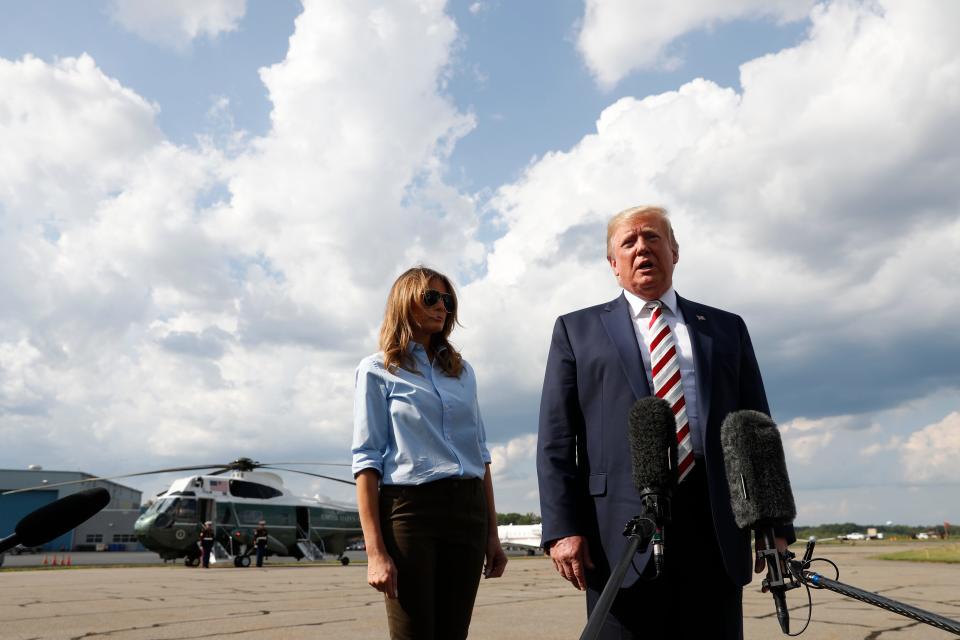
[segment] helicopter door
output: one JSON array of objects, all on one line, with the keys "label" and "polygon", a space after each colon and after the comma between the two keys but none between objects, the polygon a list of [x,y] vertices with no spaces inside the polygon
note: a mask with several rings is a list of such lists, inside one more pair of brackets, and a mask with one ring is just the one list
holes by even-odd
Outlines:
[{"label": "helicopter door", "polygon": [[306,507],[296,507],[297,530],[298,530],[297,536],[298,540],[310,540],[310,528],[309,509]]},{"label": "helicopter door", "polygon": [[216,504],[214,500],[210,499],[200,499],[198,513],[200,522],[203,523],[209,521],[216,522],[215,516],[216,514]]}]

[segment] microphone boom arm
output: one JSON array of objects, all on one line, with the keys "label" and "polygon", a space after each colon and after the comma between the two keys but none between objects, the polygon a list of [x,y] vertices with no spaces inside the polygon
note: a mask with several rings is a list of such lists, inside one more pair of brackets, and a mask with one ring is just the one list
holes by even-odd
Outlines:
[{"label": "microphone boom arm", "polygon": [[809,569],[816,540],[812,538],[808,541],[803,560],[796,560],[792,552],[787,551],[783,557],[793,578],[809,588],[818,589],[827,589],[851,598],[960,636],[960,622],[945,617],[853,586],[823,576]]}]

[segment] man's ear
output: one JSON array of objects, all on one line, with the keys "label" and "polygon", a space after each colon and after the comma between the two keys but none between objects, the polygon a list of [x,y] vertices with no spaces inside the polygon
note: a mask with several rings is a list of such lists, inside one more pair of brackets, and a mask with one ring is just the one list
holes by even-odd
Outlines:
[{"label": "man's ear", "polygon": [[608,257],[608,262],[616,277],[619,277],[619,270],[617,266],[616,259],[612,257]]}]

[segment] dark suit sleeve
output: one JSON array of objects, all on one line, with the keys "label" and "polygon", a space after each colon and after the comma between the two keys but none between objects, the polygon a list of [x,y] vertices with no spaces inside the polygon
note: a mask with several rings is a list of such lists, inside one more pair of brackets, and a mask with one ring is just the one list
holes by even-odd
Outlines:
[{"label": "dark suit sleeve", "polygon": [[[741,343],[740,396],[742,408],[759,411],[771,416],[758,364],[747,328],[742,319],[738,317]],[[775,536],[786,538],[790,545],[797,540],[793,525],[788,525],[774,528]]]},{"label": "dark suit sleeve", "polygon": [[740,343],[740,352],[741,356],[739,382],[739,405],[741,409],[749,409],[761,412],[769,416],[770,411],[759,367],[747,328],[743,320],[738,316]]},{"label": "dark suit sleeve", "polygon": [[543,544],[546,549],[552,541],[571,535],[587,535],[587,528],[581,520],[587,495],[577,463],[577,445],[583,433],[584,421],[579,402],[577,384],[577,365],[563,318],[559,318],[555,325],[547,362],[540,408],[537,465],[543,528]]}]

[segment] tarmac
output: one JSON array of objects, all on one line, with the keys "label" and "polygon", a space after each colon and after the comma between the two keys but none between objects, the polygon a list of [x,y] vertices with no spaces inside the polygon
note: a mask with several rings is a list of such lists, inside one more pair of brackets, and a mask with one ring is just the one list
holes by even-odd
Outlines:
[{"label": "tarmac", "polygon": [[[42,568],[26,571],[0,570],[0,638],[7,640],[169,639],[290,640],[324,637],[343,639],[382,639],[388,637],[382,596],[366,585],[365,564],[277,565],[261,569],[217,566],[207,570],[177,564],[105,568]],[[471,627],[471,638],[532,640],[578,638],[586,621],[583,595],[557,576],[548,558],[514,556],[503,579],[482,580]],[[831,558],[841,569],[839,581],[960,621],[960,569],[959,565],[881,561],[871,557],[897,547],[875,544],[819,546],[817,556]],[[955,638],[952,634],[832,592],[821,590],[811,592],[814,604],[811,625],[801,637],[810,640],[846,639],[885,640]],[[744,591],[745,639],[754,640],[782,637],[769,594],[760,594],[757,580]],[[807,616],[806,593],[800,589],[788,593],[793,633],[800,629]],[[815,568],[829,577],[828,564]]]}]

